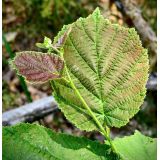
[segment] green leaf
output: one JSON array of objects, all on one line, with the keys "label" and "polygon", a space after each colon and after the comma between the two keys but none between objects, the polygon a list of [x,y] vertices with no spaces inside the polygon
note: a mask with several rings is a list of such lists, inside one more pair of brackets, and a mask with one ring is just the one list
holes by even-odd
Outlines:
[{"label": "green leaf", "polygon": [[44,43],[43,44],[47,47],[45,48],[49,48],[52,44],[52,40],[50,38],[46,37],[44,39]]},{"label": "green leaf", "polygon": [[21,52],[17,53],[15,58],[10,62],[13,67],[19,72],[17,73],[25,77],[27,81],[32,82],[46,82],[46,81],[58,78],[61,78],[61,73],[63,69],[64,65],[64,63],[60,57],[54,54],[48,53],[48,54],[40,52],[28,51],[23,51],[25,52]]},{"label": "green leaf", "polygon": [[44,41],[43,43],[36,43],[36,45],[38,48],[47,49],[51,49],[52,47],[52,40],[50,38],[46,37],[45,36]]},{"label": "green leaf", "polygon": [[92,141],[85,138],[80,137],[76,137],[69,135],[58,133],[56,133],[51,130],[38,125],[28,124],[21,124],[11,127],[4,127],[3,130],[3,160],[112,160],[116,159],[116,155],[110,154],[110,149],[108,145],[101,144],[95,141]]},{"label": "green leaf", "polygon": [[[136,31],[132,27],[131,29],[123,27],[117,24],[112,24],[101,15],[99,9],[96,9],[92,15],[90,15],[86,18],[80,18],[73,24],[63,27],[54,41],[55,44],[61,36],[71,27],[72,29],[66,40],[66,41],[63,47],[64,55],[64,60],[75,85],[85,101],[91,109],[93,113],[100,122],[103,127],[107,126],[110,127],[120,127],[127,124],[129,121],[138,111],[143,102],[145,96],[146,90],[145,86],[148,78],[148,70],[149,68],[147,50],[143,48]],[[92,131],[93,130],[98,130],[97,126],[79,99],[74,90],[70,87],[69,83],[65,82],[62,80],[57,80],[53,82],[54,95],[59,104],[59,108],[63,111],[67,119],[69,120],[82,130]]]},{"label": "green leaf", "polygon": [[[60,133],[56,133],[51,130],[38,125],[32,124],[27,124],[23,123],[18,125],[10,127],[3,127],[3,143],[2,141],[3,147],[3,160],[116,160],[120,159],[120,157],[110,152],[111,151],[109,146],[105,144],[101,144],[95,141],[90,140],[82,137],[76,137]],[[156,140],[145,136],[140,133],[141,132],[136,131],[134,135],[121,138],[116,138],[113,142],[118,153],[122,156],[121,159],[126,160],[156,160]]]},{"label": "green leaf", "polygon": [[36,43],[36,45],[38,48],[47,49],[49,48],[46,48],[45,44],[43,43]]},{"label": "green leaf", "polygon": [[71,31],[71,27],[67,29],[64,33],[64,34],[59,37],[59,39],[57,39],[57,43],[56,41],[53,47],[58,48],[62,47],[64,44],[68,36]]},{"label": "green leaf", "polygon": [[147,137],[141,134],[140,132],[136,131],[134,135],[130,136],[127,136],[123,138],[116,138],[113,142],[113,143],[116,147],[116,149],[120,154],[123,158],[125,160],[156,160],[157,150],[157,144],[156,139],[153,139],[149,137]]}]

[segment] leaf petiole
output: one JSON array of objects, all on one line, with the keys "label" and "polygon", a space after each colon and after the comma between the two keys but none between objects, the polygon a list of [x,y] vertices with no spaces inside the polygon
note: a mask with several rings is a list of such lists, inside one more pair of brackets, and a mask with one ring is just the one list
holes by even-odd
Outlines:
[{"label": "leaf petiole", "polygon": [[77,95],[83,104],[85,108],[86,108],[89,113],[89,114],[93,119],[96,123],[103,134],[110,144],[110,145],[112,149],[112,151],[116,153],[116,150],[109,135],[105,130],[101,124],[100,123],[96,116],[95,116],[90,108],[85,101],[76,87],[73,82],[71,78],[67,68],[66,65],[66,63],[64,67],[64,68],[68,77],[68,78],[70,82],[71,87],[74,89]]},{"label": "leaf petiole", "polygon": [[[107,131],[109,130],[106,131],[97,118],[93,113],[89,106],[87,104],[84,99],[81,95],[80,93],[74,84],[74,82],[73,82],[68,70],[68,69],[64,60],[63,53],[56,48],[54,46],[53,49],[58,53],[59,53],[60,56],[64,62],[64,71],[65,71],[67,76],[70,84],[73,89],[81,101],[88,112],[89,114],[93,119],[96,123],[100,130],[100,133],[102,133],[108,141],[110,145],[113,152],[116,153],[116,150],[113,144],[109,134],[111,133]],[[64,80],[66,80],[65,77]]]}]

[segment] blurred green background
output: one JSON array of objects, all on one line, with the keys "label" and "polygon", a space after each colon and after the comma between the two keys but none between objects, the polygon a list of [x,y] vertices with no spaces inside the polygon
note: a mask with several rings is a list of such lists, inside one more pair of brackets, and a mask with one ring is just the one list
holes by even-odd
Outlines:
[{"label": "blurred green background", "polygon": [[[68,24],[74,22],[77,18],[81,17],[85,17],[89,15],[98,6],[101,10],[103,15],[111,21],[111,22],[120,24],[126,26],[130,26],[134,27],[130,22],[126,22],[124,16],[117,8],[114,1],[110,0],[98,0],[100,1],[92,0],[2,0],[3,28],[3,34],[11,48],[14,55],[16,51],[29,50],[38,50],[35,45],[36,42],[42,42],[44,35],[52,39],[62,27],[64,24]],[[157,135],[156,123],[157,107],[156,99],[157,95],[156,91],[148,91],[146,96],[145,101],[141,109],[137,115],[126,126],[119,129],[112,128],[112,132],[113,136],[118,135],[125,135],[133,133],[136,128],[146,135],[156,137]],[[22,86],[19,79],[16,75],[14,71],[10,68],[8,64],[8,60],[10,56],[7,49],[5,44],[3,44],[2,66],[3,70],[2,92],[3,96],[3,111],[6,111],[16,107],[18,107],[29,102]],[[102,137],[97,133],[88,133],[82,132],[77,129],[68,122],[63,115],[58,109],[50,119],[46,117],[38,122],[36,122],[44,125],[58,131],[64,132],[73,133],[77,135],[85,135],[91,138],[95,139],[97,138],[101,140]],[[157,31],[157,11],[156,0],[133,0],[140,8],[142,12],[143,17],[150,25],[156,34]],[[51,95],[51,89],[48,83],[42,85],[33,85],[27,84],[28,89],[31,94],[32,99],[35,100]],[[151,72],[156,72],[156,64],[151,70]],[[150,56],[150,60],[152,60],[152,56]]]}]

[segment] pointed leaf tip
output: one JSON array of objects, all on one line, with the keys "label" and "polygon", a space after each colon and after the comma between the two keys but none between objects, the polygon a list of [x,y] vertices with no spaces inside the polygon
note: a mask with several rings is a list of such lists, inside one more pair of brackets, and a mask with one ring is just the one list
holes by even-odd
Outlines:
[{"label": "pointed leaf tip", "polygon": [[97,16],[101,15],[101,12],[98,6],[93,12],[92,14]]},{"label": "pointed leaf tip", "polygon": [[55,45],[54,43],[54,47],[59,48],[63,46],[68,36],[71,31],[72,28],[70,26],[64,33],[64,34],[60,36],[60,37],[57,41]]},{"label": "pointed leaf tip", "polygon": [[100,12],[100,11],[99,7],[95,7],[97,8],[92,12],[95,13],[99,14]]},{"label": "pointed leaf tip", "polygon": [[40,52],[28,51],[24,51],[26,52],[19,52],[11,63],[18,72],[21,75],[25,77],[27,81],[34,82],[46,82],[46,81],[54,79],[62,77],[61,76],[61,74],[60,74],[63,69],[64,63],[59,56],[52,54],[48,54]]}]

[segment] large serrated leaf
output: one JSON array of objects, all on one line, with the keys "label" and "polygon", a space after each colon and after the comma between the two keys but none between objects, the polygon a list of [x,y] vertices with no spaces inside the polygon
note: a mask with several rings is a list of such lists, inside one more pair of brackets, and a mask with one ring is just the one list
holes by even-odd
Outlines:
[{"label": "large serrated leaf", "polygon": [[[99,10],[97,8],[93,14],[85,18],[81,18],[71,25],[65,26],[55,39],[54,42],[55,44],[61,36],[71,27],[72,29],[66,40],[66,41],[63,47],[64,53],[64,57],[67,67],[75,85],[82,96],[97,118],[103,126],[116,127],[120,127],[127,124],[130,118],[131,118],[138,112],[140,107],[143,102],[145,96],[146,90],[145,86],[148,78],[148,67],[149,69],[147,51],[142,46],[139,37],[134,29],[126,28],[116,24],[112,24],[101,15]],[[73,89],[65,82],[61,80],[56,80],[53,85],[54,91],[55,89],[54,95],[66,117],[80,129],[89,131],[99,129],[86,110]]]},{"label": "large serrated leaf", "polygon": [[145,136],[140,133],[141,132],[136,131],[134,135],[130,136],[127,136],[123,138],[116,138],[113,142],[113,143],[116,147],[117,152],[120,153],[120,154],[124,160],[156,160],[157,152],[157,143],[156,139],[155,139],[148,137]]},{"label": "large serrated leaf", "polygon": [[97,142],[89,140],[85,138],[79,137],[72,137],[74,136],[64,134],[56,133],[51,130],[38,125],[25,124],[21,124],[16,126],[10,127],[4,127],[3,130],[3,160],[116,160],[116,155],[110,154],[109,155],[110,149],[111,148],[107,145],[103,145]]},{"label": "large serrated leaf", "polygon": [[17,73],[25,77],[27,81],[34,82],[43,82],[61,77],[61,72],[63,68],[64,64],[60,57],[56,55],[49,53],[46,54],[46,53],[31,51],[26,51],[22,52],[19,52],[17,53],[15,58],[11,61],[11,65],[19,72]]},{"label": "large serrated leaf", "polygon": [[145,136],[138,132],[133,135],[122,138],[116,138],[113,142],[117,152],[120,156],[117,155],[110,152],[111,151],[109,146],[105,144],[101,144],[95,141],[92,141],[85,138],[80,137],[76,137],[69,135],[58,133],[56,133],[51,130],[38,125],[28,124],[22,124],[24,123],[18,125],[10,127],[3,127],[3,160],[121,160],[119,159],[128,160],[156,160],[156,140]]}]

